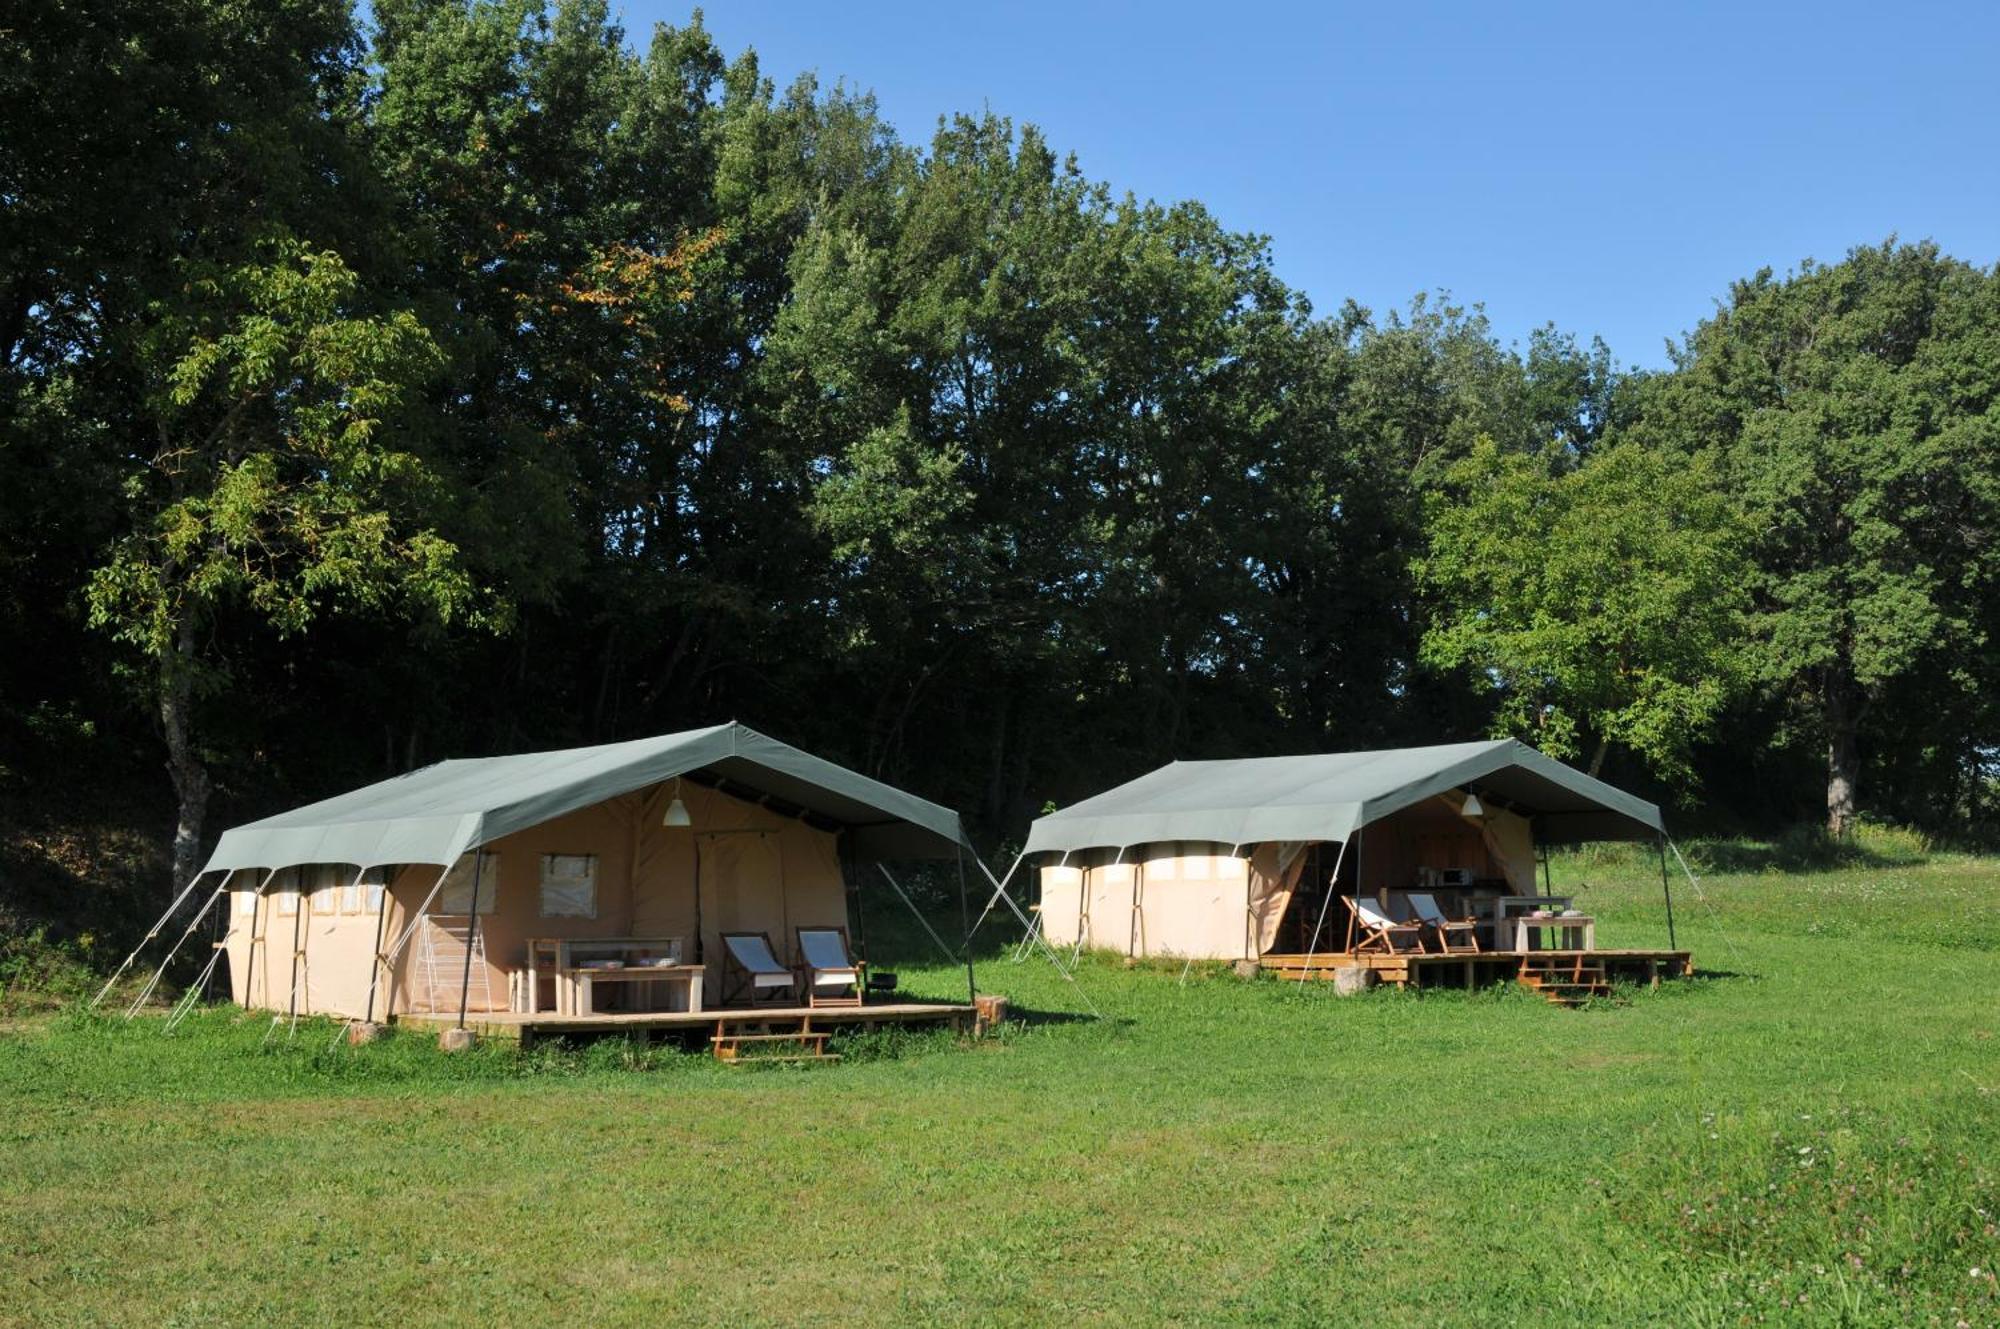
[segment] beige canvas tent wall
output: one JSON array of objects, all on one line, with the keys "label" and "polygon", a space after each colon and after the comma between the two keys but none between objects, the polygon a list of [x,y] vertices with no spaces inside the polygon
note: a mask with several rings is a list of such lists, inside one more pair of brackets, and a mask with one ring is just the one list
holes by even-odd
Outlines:
[{"label": "beige canvas tent wall", "polygon": [[[1130,955],[1250,960],[1273,950],[1300,879],[1315,846],[1332,846],[1342,892],[1380,895],[1409,886],[1422,868],[1469,870],[1477,878],[1506,880],[1521,895],[1533,892],[1537,844],[1593,839],[1650,838],[1662,833],[1658,808],[1510,740],[1369,752],[1173,764],[1034,822],[1025,852],[1039,863],[1042,931],[1052,943],[1111,949]],[[1482,796],[1477,816],[1465,816],[1465,798],[1474,790]]]},{"label": "beige canvas tent wall", "polygon": [[[244,1006],[353,1017],[403,1010],[456,1010],[464,990],[470,1011],[507,1006],[507,973],[522,968],[528,938],[683,937],[708,966],[708,983],[719,984],[722,931],[767,931],[787,959],[797,925],[851,925],[842,862],[968,854],[957,814],[732,724],[627,744],[443,764],[226,832],[205,872],[227,873],[227,963],[232,996]],[[485,971],[465,979],[463,936],[476,873]],[[378,970],[373,957],[407,933],[411,941]]]}]

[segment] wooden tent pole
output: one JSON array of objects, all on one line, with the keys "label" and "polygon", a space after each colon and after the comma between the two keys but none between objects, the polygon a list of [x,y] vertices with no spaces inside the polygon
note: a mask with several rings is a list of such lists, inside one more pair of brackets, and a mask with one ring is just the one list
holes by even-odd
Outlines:
[{"label": "wooden tent pole", "polygon": [[376,990],[375,974],[379,972],[383,960],[382,951],[383,942],[386,932],[386,925],[390,894],[388,888],[389,873],[383,869],[383,879],[378,907],[377,927],[372,951],[373,959],[371,981],[365,1010],[364,1021],[372,1024]]},{"label": "wooden tent pole", "polygon": [[[259,940],[258,929],[260,918],[268,927],[268,916],[263,909],[264,894],[261,887],[253,892],[248,941],[246,948],[246,968],[241,1003],[245,1009],[249,1008],[252,994]],[[268,999],[268,982],[265,983],[265,994]]]},{"label": "wooden tent pole", "polygon": [[[295,890],[294,927],[290,990],[288,1001],[288,1019],[295,1024],[297,1011],[298,971],[301,954],[301,931],[308,898],[304,892]],[[299,869],[295,866],[289,870],[294,872],[294,886],[302,884],[298,875]]]},{"label": "wooden tent pole", "polygon": [[457,1028],[465,1029],[469,992],[469,981],[473,950],[477,935],[481,882],[484,852],[475,846],[475,866],[472,885],[472,894],[462,973],[461,995]]}]

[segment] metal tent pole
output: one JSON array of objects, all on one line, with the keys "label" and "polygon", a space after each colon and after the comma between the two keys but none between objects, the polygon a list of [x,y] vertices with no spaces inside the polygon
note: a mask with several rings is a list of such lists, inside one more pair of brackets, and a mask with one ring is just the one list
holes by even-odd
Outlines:
[{"label": "metal tent pole", "polygon": [[[145,946],[157,936],[206,873],[202,871],[195,874],[176,896],[165,911],[116,970],[90,1004],[89,1009],[95,1009],[135,961]],[[228,878],[227,870],[223,870],[225,883]]]},{"label": "metal tent pole", "polygon": [[[973,923],[972,932],[976,934],[1005,893],[1006,884],[1010,882],[1014,873],[1025,859],[1025,851],[1016,857],[1006,873],[995,884],[995,890],[986,903],[977,920]],[[991,879],[990,868],[986,874]]]},{"label": "metal tent pole", "polygon": [[875,866],[936,945],[947,961],[955,963],[959,958],[943,940],[889,871],[886,866],[878,861]]},{"label": "metal tent pole", "polygon": [[[370,982],[369,1010],[372,1010],[376,988],[385,967],[391,969],[391,987],[383,1005],[385,1022],[393,1017],[394,987],[393,965],[424,918],[430,905],[437,895],[452,869],[452,865],[445,865],[430,891],[419,905],[411,921],[385,956],[379,958]],[[388,904],[389,888],[385,880],[385,912]]]},{"label": "metal tent pole", "polygon": [[181,947],[196,930],[227,886],[228,878],[227,873],[169,950],[147,983],[125,1012],[125,1019],[129,1021],[152,995],[160,982],[166,968]]},{"label": "metal tent pole", "polygon": [[[1322,901],[1322,906],[1306,953],[1308,962],[1301,966],[1300,983],[1304,983],[1311,973],[1310,957],[1316,954],[1317,943],[1324,923],[1325,915],[1332,899],[1339,889],[1339,875],[1349,844],[1355,836],[1354,832],[1340,842],[1330,882]],[[1359,882],[1357,878],[1357,893],[1359,889]]]},{"label": "metal tent pole", "polygon": [[[1039,920],[1029,920],[1011,896],[1003,891],[1001,899],[1021,922],[1029,937],[1042,952],[1059,974],[1076,988],[1077,994],[1095,1017],[1102,1018],[1101,1013],[1075,978],[1073,967],[1067,968],[1048,943],[1039,926]],[[990,883],[999,884],[983,860],[974,859]]]},{"label": "metal tent pole", "polygon": [[469,992],[469,982],[473,950],[477,935],[481,882],[484,854],[476,847],[474,851],[475,861],[467,937],[465,944],[462,974],[461,995],[457,1028],[465,1029]]},{"label": "metal tent pole", "polygon": [[965,850],[962,841],[957,847],[955,856],[962,931],[962,952],[968,984],[968,1001],[976,1004],[977,990],[971,950],[972,924],[967,891],[964,858]]},{"label": "metal tent pole", "polygon": [[837,842],[837,851],[845,889],[852,898],[854,912],[855,938],[863,965],[868,962],[868,952],[865,919],[861,890],[861,876],[854,861],[852,849],[852,830],[844,830]]},{"label": "metal tent pole", "polygon": [[1670,949],[1677,949],[1671,892],[1666,857],[1665,838],[1663,833],[1656,837],[1656,848],[1658,852],[1669,937]]}]

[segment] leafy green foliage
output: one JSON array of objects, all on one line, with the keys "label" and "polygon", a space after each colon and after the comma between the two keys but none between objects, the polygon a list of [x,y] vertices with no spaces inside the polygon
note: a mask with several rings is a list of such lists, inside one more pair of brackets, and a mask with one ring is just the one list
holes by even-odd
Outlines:
[{"label": "leafy green foliage", "polygon": [[[1840,265],[1806,264],[1784,281],[1766,270],[1734,287],[1728,305],[1690,337],[1676,372],[1649,383],[1638,436],[1689,455],[1711,454],[1754,531],[1754,648],[1745,664],[1799,700],[1808,732],[1830,751],[1828,814],[1836,833],[1853,820],[1859,728],[1876,702],[1937,666],[1961,710],[1942,708],[1956,718],[1978,713],[1994,681],[1990,640],[1996,576],[1993,542],[2000,525],[2000,361],[2000,276],[1944,257],[1932,244],[1856,248]],[[1990,742],[1990,730],[1953,724],[1954,744]]]},{"label": "leafy green foliage", "polygon": [[1496,732],[1523,737],[1553,756],[1575,758],[1592,738],[1600,745],[1590,770],[1601,767],[1604,744],[1626,745],[1660,775],[1684,784],[1690,778],[1693,747],[1707,737],[1742,678],[1742,623],[1748,569],[1736,514],[1705,457],[1685,460],[1622,442],[1593,452],[1573,467],[1557,451],[1510,455],[1484,439],[1445,472],[1428,511],[1429,552],[1418,566],[1419,578],[1444,606],[1423,641],[1424,658],[1443,669],[1467,669],[1494,689]]},{"label": "leafy green foliage", "polygon": [[[1820,799],[1829,749],[1872,812],[1967,832],[1995,818],[2000,646],[1994,635],[1993,275],[1908,245],[1741,284],[1668,373],[1639,376],[1557,327],[1504,346],[1477,307],[1431,292],[1394,311],[1308,301],[1276,278],[1269,245],[1191,202],[1137,200],[1094,178],[1031,125],[981,113],[900,138],[868,96],[803,79],[783,89],[695,22],[628,34],[602,0],[174,0],[108,23],[97,0],[28,0],[0,90],[0,614],[0,714],[9,770],[63,784],[80,744],[146,797],[163,738],[179,814],[172,860],[187,872],[215,827],[448,756],[609,740],[736,716],[966,811],[988,838],[1165,759],[1440,741],[1503,729],[1536,737],[1652,794],[1670,784],[1759,824],[1793,821]],[[1736,578],[1700,504],[1656,529],[1631,493],[1708,473],[1747,534]],[[1451,515],[1483,511],[1562,538],[1559,572],[1522,531],[1480,530]],[[1461,557],[1506,562],[1509,606],[1452,570]],[[1468,477],[1484,438],[1513,469],[1493,495]],[[1629,557],[1595,562],[1587,526],[1601,516]]]},{"label": "leafy green foliage", "polygon": [[185,275],[188,303],[160,313],[150,338],[151,406],[162,447],[125,484],[138,518],[91,582],[92,622],[156,660],[172,659],[187,623],[208,621],[218,603],[239,598],[284,636],[305,631],[325,603],[344,601],[373,609],[397,595],[444,623],[479,615],[473,588],[455,564],[455,548],[433,530],[398,522],[392,509],[422,510],[437,500],[435,475],[380,427],[439,360],[431,338],[407,310],[374,317],[353,312],[358,280],[337,256],[282,239],[269,244],[264,261],[221,270],[191,266]]}]

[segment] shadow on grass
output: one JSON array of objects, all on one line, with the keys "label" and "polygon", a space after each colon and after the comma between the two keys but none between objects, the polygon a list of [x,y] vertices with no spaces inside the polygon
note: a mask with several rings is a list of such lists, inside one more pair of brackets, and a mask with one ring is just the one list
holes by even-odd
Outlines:
[{"label": "shadow on grass", "polygon": [[1689,856],[1707,871],[1726,873],[1806,873],[1853,867],[1882,868],[1919,866],[1927,860],[1934,846],[1923,833],[1905,828],[1864,824],[1847,838],[1835,839],[1821,825],[1798,825],[1770,841],[1737,839],[1699,841],[1689,846]]}]

